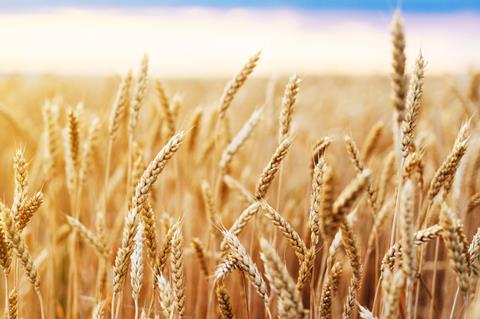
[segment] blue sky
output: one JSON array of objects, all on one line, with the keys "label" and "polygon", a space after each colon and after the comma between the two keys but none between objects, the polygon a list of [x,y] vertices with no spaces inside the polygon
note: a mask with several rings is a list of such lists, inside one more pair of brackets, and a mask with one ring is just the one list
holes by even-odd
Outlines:
[{"label": "blue sky", "polygon": [[225,8],[238,7],[284,7],[304,9],[338,9],[357,10],[390,11],[396,7],[399,2],[403,11],[424,12],[440,12],[463,11],[480,11],[480,0],[373,0],[303,0],[269,0],[265,1],[245,0],[116,0],[70,0],[66,1],[52,0],[38,1],[40,0],[0,0],[0,8],[22,9],[27,8],[37,8],[57,6],[71,6],[80,7],[85,6],[89,7],[94,6],[106,6],[110,7],[115,6],[191,6],[205,6]]}]

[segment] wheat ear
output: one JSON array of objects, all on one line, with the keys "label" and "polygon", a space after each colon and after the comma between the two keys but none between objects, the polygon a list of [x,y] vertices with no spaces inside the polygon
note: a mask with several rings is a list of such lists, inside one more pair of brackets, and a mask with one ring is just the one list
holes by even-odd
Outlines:
[{"label": "wheat ear", "polygon": [[223,119],[234,98],[236,94],[243,85],[251,73],[253,72],[260,57],[260,51],[250,58],[248,62],[244,66],[241,71],[237,74],[235,78],[230,81],[225,88],[220,101],[219,111],[218,115],[220,119]]},{"label": "wheat ear", "polygon": [[132,199],[132,203],[138,208],[142,207],[144,205],[150,190],[152,186],[158,177],[165,167],[169,159],[175,154],[182,143],[184,139],[185,135],[183,132],[179,132],[172,137],[157,155],[150,163],[147,168],[142,175],[135,189],[135,193]]},{"label": "wheat ear", "polygon": [[431,206],[433,204],[433,200],[442,189],[447,193],[450,187],[461,160],[465,154],[468,146],[469,135],[468,134],[469,128],[469,124],[465,123],[460,130],[458,134],[452,150],[440,167],[436,172],[430,184],[427,197]]},{"label": "wheat ear", "polygon": [[111,257],[111,253],[107,247],[106,247],[104,242],[95,234],[84,225],[77,219],[71,216],[67,216],[67,221],[70,226],[79,232],[80,235],[90,244],[94,247],[98,254],[108,261]]},{"label": "wheat ear", "polygon": [[466,293],[469,288],[469,278],[471,269],[470,256],[468,252],[468,244],[465,236],[464,231],[459,219],[454,211],[448,207],[445,203],[443,203],[440,218],[440,224],[443,228],[442,237],[447,247],[451,265],[457,276],[457,282],[461,290]]},{"label": "wheat ear", "polygon": [[194,238],[192,241],[192,247],[199,262],[200,266],[200,268],[205,276],[207,277],[209,275],[208,264],[204,247],[201,242],[198,238]]},{"label": "wheat ear", "polygon": [[125,218],[125,220],[122,237],[122,243],[120,248],[118,249],[114,264],[113,273],[113,290],[115,295],[119,295],[122,289],[129,266],[130,261],[130,257],[133,252],[134,244],[134,239],[137,227],[137,223],[136,219],[137,213],[136,209],[134,207],[128,214]]},{"label": "wheat ear", "polygon": [[120,123],[122,119],[125,115],[130,105],[130,95],[132,80],[132,75],[131,71],[128,71],[118,88],[117,93],[112,109],[110,116],[108,129],[109,137],[112,141],[115,140],[118,131],[120,127]]},{"label": "wheat ear", "polygon": [[261,206],[264,211],[267,218],[271,220],[274,225],[278,228],[294,249],[297,256],[302,263],[308,250],[304,242],[299,235],[288,221],[284,219],[282,215],[269,205],[265,202],[261,202]]},{"label": "wheat ear", "polygon": [[41,192],[37,192],[36,194],[32,196],[25,200],[20,207],[17,220],[17,226],[20,231],[22,231],[42,204],[44,200],[43,194]]},{"label": "wheat ear", "polygon": [[391,29],[392,53],[392,65],[391,80],[393,91],[392,98],[392,104],[396,111],[396,118],[398,127],[400,127],[402,122],[403,122],[405,109],[405,101],[407,90],[407,85],[405,71],[406,60],[405,49],[405,39],[403,23],[400,13],[400,11],[396,11],[394,17]]},{"label": "wheat ear", "polygon": [[231,319],[235,318],[233,312],[232,306],[230,301],[230,297],[223,283],[220,279],[217,283],[215,290],[218,305],[219,311],[219,317],[222,319]]},{"label": "wheat ear", "polygon": [[225,230],[223,234],[226,240],[226,242],[229,248],[243,272],[247,275],[251,283],[256,289],[257,292],[262,299],[264,303],[267,310],[268,310],[268,301],[269,299],[265,282],[258,269],[256,265],[248,254],[246,250],[235,235]]},{"label": "wheat ear", "polygon": [[[443,229],[440,225],[436,224],[427,228],[417,231],[414,236],[414,242],[415,246],[419,246],[429,242],[439,236],[443,230]],[[402,257],[402,250],[401,243],[397,242],[388,249],[383,258],[381,267],[381,271],[384,272],[387,268],[393,271],[397,259]]]},{"label": "wheat ear", "polygon": [[348,290],[347,298],[344,305],[343,314],[344,319],[348,318],[352,318],[355,312],[355,306],[357,302],[357,295],[360,289],[361,280],[362,272],[362,267],[360,259],[360,255],[357,241],[353,234],[353,230],[346,220],[340,226],[342,238],[342,244],[345,250],[347,256],[349,260],[352,271],[352,276]]},{"label": "wheat ear", "polygon": [[51,102],[50,101],[46,101],[43,108],[43,119],[47,138],[48,156],[48,171],[55,172],[59,165],[60,159],[59,160],[60,145],[59,134],[60,130],[58,124],[59,116],[58,107]]},{"label": "wheat ear", "polygon": [[362,147],[362,152],[361,152],[363,160],[364,160],[367,164],[370,159],[372,155],[377,147],[382,134],[383,133],[384,125],[383,121],[379,121],[374,124],[374,125],[370,130],[368,134]]},{"label": "wheat ear", "polygon": [[264,169],[256,185],[255,190],[255,198],[258,200],[263,199],[267,192],[276,174],[280,167],[281,163],[286,156],[291,145],[292,141],[292,137],[288,137],[282,141],[275,151],[271,159],[267,165]]},{"label": "wheat ear", "polygon": [[170,102],[163,86],[160,80],[157,80],[155,84],[156,84],[156,88],[157,94],[159,100],[160,106],[166,125],[167,129],[167,133],[169,138],[174,134],[175,130],[175,120],[174,115],[171,108]]},{"label": "wheat ear", "polygon": [[336,262],[329,271],[327,281],[322,290],[320,302],[320,319],[332,319],[332,304],[334,296],[338,289],[339,281],[343,271],[342,264],[338,262]]},{"label": "wheat ear", "polygon": [[278,314],[280,318],[284,318],[295,319],[304,318],[305,316],[302,300],[299,291],[296,287],[295,283],[289,274],[284,263],[277,254],[275,250],[265,239],[261,239],[260,243],[261,249],[261,258],[265,268],[266,276],[270,284],[271,290],[278,295]]},{"label": "wheat ear", "polygon": [[404,285],[405,280],[403,272],[399,272],[393,273],[391,271],[387,271],[384,275],[384,278],[382,283],[383,293],[383,297],[384,309],[382,318],[391,319],[398,318],[399,305],[400,301],[400,294],[402,289]]},{"label": "wheat ear", "polygon": [[423,87],[425,62],[421,53],[420,52],[415,64],[413,75],[410,84],[406,104],[406,112],[404,121],[402,127],[402,153],[404,158],[406,158],[410,152],[414,151],[414,146],[415,130],[420,109],[423,92]]},{"label": "wheat ear", "polygon": [[10,319],[17,319],[18,315],[17,301],[18,297],[16,289],[14,289],[9,293],[8,298],[8,311],[7,318]]},{"label": "wheat ear", "polygon": [[175,231],[172,237],[171,242],[171,249],[172,257],[170,261],[171,265],[173,288],[175,300],[175,304],[176,312],[179,319],[184,318],[185,314],[186,291],[185,282],[184,268],[183,247],[183,237],[181,231],[181,227],[177,226]]},{"label": "wheat ear", "polygon": [[138,315],[138,300],[140,292],[142,286],[143,272],[143,250],[144,230],[143,223],[138,223],[138,224],[134,240],[134,245],[133,252],[131,255],[130,271],[130,275],[132,290],[132,298],[135,303],[136,312]]},{"label": "wheat ear", "polygon": [[282,100],[282,104],[280,116],[280,140],[284,140],[290,133],[292,119],[296,100],[299,90],[299,86],[301,79],[296,75],[292,75],[289,79],[285,89],[284,94]]},{"label": "wheat ear", "polygon": [[228,145],[223,152],[221,158],[219,165],[221,170],[224,175],[228,174],[230,170],[230,164],[234,156],[245,142],[252,134],[260,119],[263,112],[263,108],[260,108],[254,111],[250,117]]},{"label": "wheat ear", "polygon": [[175,315],[175,303],[171,286],[167,280],[161,274],[157,276],[156,281],[159,289],[160,299],[160,305],[162,309],[165,318],[173,319]]},{"label": "wheat ear", "polygon": [[132,99],[130,103],[129,118],[129,123],[128,127],[129,135],[132,136],[138,120],[139,111],[145,100],[148,82],[148,71],[149,67],[148,63],[148,56],[144,55],[141,62],[140,68],[138,72],[136,84],[134,93]]}]

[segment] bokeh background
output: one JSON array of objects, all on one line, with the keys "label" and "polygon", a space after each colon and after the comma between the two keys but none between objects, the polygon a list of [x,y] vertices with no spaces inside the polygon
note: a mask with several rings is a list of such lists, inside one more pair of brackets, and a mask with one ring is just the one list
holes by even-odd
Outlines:
[{"label": "bokeh background", "polygon": [[0,36],[2,43],[0,54],[0,72],[4,74],[28,74],[91,75],[122,74],[138,62],[145,52],[150,56],[152,73],[158,76],[183,78],[230,77],[247,57],[262,48],[263,57],[256,74],[271,76],[298,73],[303,75],[314,74],[385,74],[389,71],[390,59],[389,28],[392,14],[396,8],[401,8],[404,17],[407,37],[407,55],[413,57],[420,49],[428,59],[428,74],[461,74],[480,67],[480,0],[420,0],[398,1],[387,0],[257,1],[246,0],[226,1],[215,0],[179,1],[92,0],[82,1],[26,1],[0,1]]}]

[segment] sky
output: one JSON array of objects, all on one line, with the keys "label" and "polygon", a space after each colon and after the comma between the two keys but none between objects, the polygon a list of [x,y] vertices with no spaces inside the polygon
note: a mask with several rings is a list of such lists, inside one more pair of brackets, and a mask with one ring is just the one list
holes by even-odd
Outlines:
[{"label": "sky", "polygon": [[[127,0],[117,1],[99,0],[68,1],[0,0],[0,36],[2,43],[0,54],[0,74],[120,75],[137,66],[145,52],[150,57],[152,73],[157,76],[170,77],[231,77],[257,50],[262,50],[262,59],[256,72],[260,76],[327,74],[387,74],[390,70],[391,52],[389,34],[391,19],[398,2],[389,0],[379,1],[328,0],[320,1],[222,1],[217,0],[191,1],[139,1]],[[446,74],[464,73],[480,69],[480,1],[404,0],[400,5],[403,13],[407,35],[407,53],[410,66],[421,49],[428,63],[428,72],[432,74]]]},{"label": "sky", "polygon": [[0,0],[0,5],[5,8],[35,7],[54,6],[118,6],[142,7],[161,6],[204,6],[228,8],[237,7],[248,7],[252,8],[265,7],[284,7],[321,10],[321,9],[378,10],[390,10],[398,5],[400,5],[404,11],[427,12],[446,12],[456,10],[480,10],[480,0],[405,0],[401,1],[387,0],[299,0],[292,1],[282,0],[268,0],[264,1],[246,0],[158,0],[119,0],[115,1],[111,0],[71,0],[67,1],[49,0],[44,1],[32,0]]}]

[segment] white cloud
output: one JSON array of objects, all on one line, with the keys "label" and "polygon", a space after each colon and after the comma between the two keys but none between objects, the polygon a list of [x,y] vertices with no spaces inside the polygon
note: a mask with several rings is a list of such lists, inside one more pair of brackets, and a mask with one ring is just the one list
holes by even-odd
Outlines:
[{"label": "white cloud", "polygon": [[[61,9],[28,13],[0,13],[0,36],[2,43],[0,54],[0,72],[79,74],[92,75],[124,72],[137,64],[144,52],[150,54],[153,73],[167,77],[178,76],[231,76],[248,57],[259,49],[265,51],[257,73],[265,75],[297,72],[301,74],[312,73],[389,73],[390,53],[389,32],[390,16],[385,13],[358,14],[349,12],[303,12],[239,9],[225,11],[209,9],[189,8],[183,9],[136,9],[111,10]],[[429,16],[415,15],[406,17],[408,51],[411,62],[419,49],[423,51],[428,63],[429,72],[464,72],[473,67],[480,68],[480,43],[475,32],[480,29],[480,20],[478,16],[466,14]]]}]

